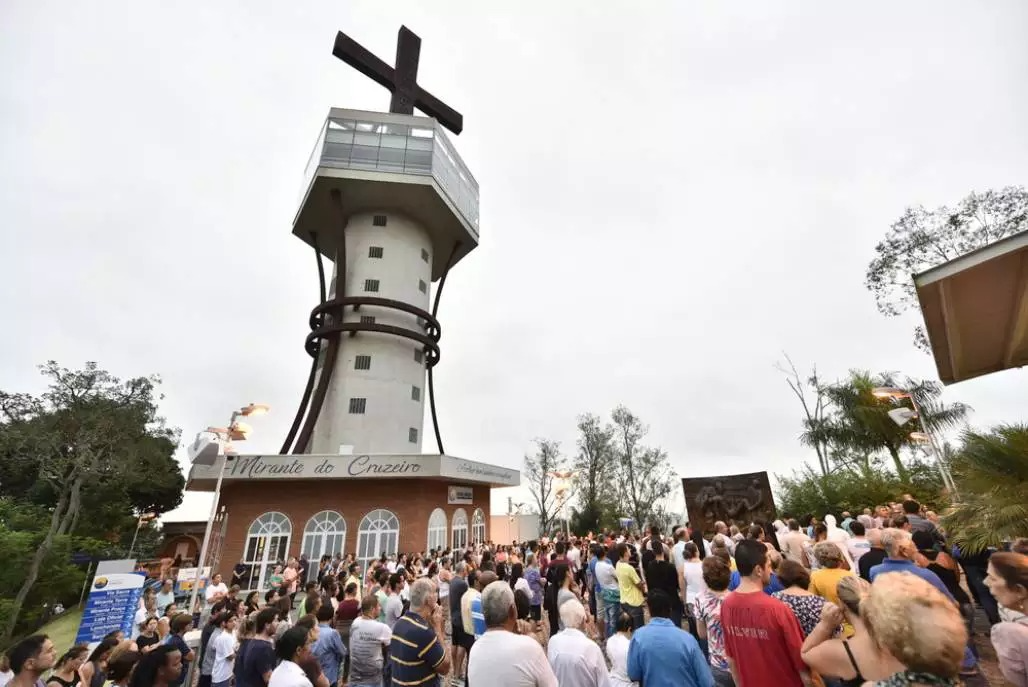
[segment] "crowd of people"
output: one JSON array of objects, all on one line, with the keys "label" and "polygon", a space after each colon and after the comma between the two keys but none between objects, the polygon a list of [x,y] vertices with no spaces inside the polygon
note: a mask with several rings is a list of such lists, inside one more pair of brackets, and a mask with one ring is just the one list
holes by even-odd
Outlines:
[{"label": "crowd of people", "polygon": [[462,549],[380,557],[364,569],[353,556],[323,557],[314,568],[306,559],[285,561],[268,589],[242,592],[237,582],[247,573],[236,566],[229,586],[216,574],[205,590],[199,643],[186,641],[195,617],[178,608],[169,585],[143,594],[130,637],[114,632],[92,649],[76,645],[57,658],[51,639],[35,634],[9,649],[0,668],[0,687],[101,687],[105,685],[177,687],[195,672],[198,687],[407,687],[413,685],[612,687],[736,687],[954,685],[978,673],[974,627],[975,607],[985,612],[1003,675],[1016,687],[1028,686],[1028,541],[1012,542],[1009,550],[966,556],[949,545],[936,517],[911,498],[861,513],[743,524],[717,522],[710,533],[684,526],[667,533],[605,532],[501,545],[474,544]]}]

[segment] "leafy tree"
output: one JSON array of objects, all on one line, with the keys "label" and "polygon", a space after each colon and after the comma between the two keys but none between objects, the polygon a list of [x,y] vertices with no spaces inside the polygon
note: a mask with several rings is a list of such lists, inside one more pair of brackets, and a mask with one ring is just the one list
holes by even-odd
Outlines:
[{"label": "leafy tree", "polygon": [[555,481],[552,473],[564,469],[564,460],[560,452],[560,442],[546,439],[535,439],[536,453],[532,456],[525,455],[525,476],[528,482],[528,488],[539,517],[539,533],[549,533],[555,515],[556,497]]},{"label": "leafy tree", "polygon": [[952,469],[962,499],[953,512],[944,518],[944,525],[957,545],[972,554],[1028,533],[1028,424],[999,426],[987,433],[965,431],[963,447],[954,456]]},{"label": "leafy tree", "polygon": [[[95,479],[86,480],[82,485],[80,514],[85,512],[89,516],[83,519],[76,516],[68,530],[77,534],[103,539],[115,534],[131,536],[135,526],[137,513],[151,512],[162,513],[172,510],[181,502],[184,482],[180,467],[172,456],[176,441],[165,445],[166,450],[124,451],[125,461],[117,465],[107,465],[95,475]],[[18,459],[16,453],[5,451],[0,442],[0,469],[5,477],[0,483],[0,497],[9,496],[50,509],[55,508],[61,493],[52,480],[39,479],[39,468],[28,461]]]},{"label": "leafy tree", "polygon": [[599,417],[590,413],[579,416],[577,426],[580,435],[577,442],[578,452],[572,463],[572,468],[576,474],[575,480],[581,508],[575,509],[573,516],[576,531],[583,532],[598,529],[601,523],[612,515],[611,508],[617,487],[613,483],[615,459],[612,443],[614,429],[609,425],[603,425]]},{"label": "leafy tree", "polygon": [[24,580],[24,574],[36,552],[39,539],[43,536],[49,519],[47,511],[37,506],[17,502],[8,498],[0,498],[0,560],[4,561],[0,569],[0,622],[4,626],[16,620],[18,631],[27,631],[36,627],[42,619],[45,604],[52,606],[59,601],[67,605],[77,602],[84,582],[85,571],[71,563],[71,553],[81,551],[89,552],[95,543],[64,535],[55,538],[52,549],[44,560],[42,566],[45,573],[33,587],[25,602],[25,612],[18,617],[14,612],[14,600]]},{"label": "leafy tree", "polygon": [[[935,432],[957,426],[965,420],[971,408],[961,403],[944,405],[941,401],[942,388],[938,383],[908,379],[902,381],[889,373],[873,375],[866,371],[851,371],[848,379],[824,387],[831,410],[826,416],[815,422],[810,421],[801,441],[809,446],[813,442],[822,442],[837,452],[839,456],[855,456],[860,464],[869,466],[871,455],[883,452],[891,457],[897,475],[901,481],[909,480],[909,472],[901,456],[902,449],[917,451],[920,445],[910,436],[911,432],[925,426]],[[910,400],[895,401],[876,397],[872,391],[877,387],[898,387],[910,390],[918,402],[922,416],[902,426],[897,425],[887,414],[900,405],[910,405]]]},{"label": "leafy tree", "polygon": [[[920,206],[907,208],[903,215],[893,224],[885,238],[875,248],[876,255],[867,268],[865,285],[873,294],[879,311],[886,316],[896,316],[919,307],[911,275],[949,261],[1003,238],[1028,229],[1028,192],[1022,187],[1009,186],[998,190],[990,190],[983,193],[972,192],[954,208],[943,206],[930,210]],[[915,345],[925,351],[929,350],[926,332],[919,326],[915,333]]]},{"label": "leafy tree", "polygon": [[910,493],[937,510],[941,510],[947,503],[942,493],[941,477],[933,464],[917,458],[907,465],[907,479],[901,479],[893,472],[873,463],[843,466],[826,476],[813,469],[809,464],[787,476],[777,475],[777,503],[780,514],[798,518],[808,515],[814,515],[820,518],[829,513],[838,515],[846,509],[855,515],[866,509],[898,500],[903,493]]},{"label": "leafy tree", "polygon": [[656,525],[665,533],[671,533],[675,527],[683,523],[683,514],[670,511],[666,504],[659,504],[655,507],[649,523],[651,526]]},{"label": "leafy tree", "polygon": [[642,442],[648,432],[648,427],[626,407],[618,406],[612,413],[615,470],[619,501],[622,511],[632,517],[639,528],[654,520],[658,506],[669,496],[674,486],[674,476],[666,452],[659,448],[645,447]]},{"label": "leafy tree", "polygon": [[[41,395],[0,392],[0,473],[6,477],[0,485],[0,495],[45,507],[48,525],[34,536],[34,552],[24,568],[23,579],[9,608],[2,636],[11,637],[22,609],[44,569],[62,538],[77,532],[82,512],[87,514],[88,530],[115,525],[138,508],[162,512],[180,504],[184,480],[172,456],[179,436],[157,413],[156,377],[140,377],[122,381],[90,362],[81,370],[68,370],[51,361],[40,368],[49,385]],[[121,504],[120,516],[114,504]]]}]

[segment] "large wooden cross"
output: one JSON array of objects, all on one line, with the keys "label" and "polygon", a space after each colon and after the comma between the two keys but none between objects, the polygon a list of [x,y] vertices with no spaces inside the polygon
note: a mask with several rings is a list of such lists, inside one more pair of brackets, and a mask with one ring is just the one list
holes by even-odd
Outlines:
[{"label": "large wooden cross", "polygon": [[421,42],[420,38],[406,27],[401,25],[398,36],[395,68],[391,67],[372,53],[342,32],[337,33],[333,50],[333,55],[391,91],[392,95],[389,112],[412,115],[415,107],[438,121],[457,135],[462,131],[463,123],[462,115],[420,87],[416,81]]}]

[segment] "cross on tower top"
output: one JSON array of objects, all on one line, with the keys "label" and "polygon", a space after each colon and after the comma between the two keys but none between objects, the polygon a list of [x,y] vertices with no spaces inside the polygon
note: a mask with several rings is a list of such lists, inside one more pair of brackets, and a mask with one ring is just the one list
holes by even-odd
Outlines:
[{"label": "cross on tower top", "polygon": [[406,27],[401,25],[398,35],[395,69],[342,32],[337,33],[332,54],[392,92],[389,112],[412,115],[415,107],[438,121],[444,126],[456,134],[461,133],[463,126],[462,115],[420,87],[416,80],[420,51],[421,39]]}]

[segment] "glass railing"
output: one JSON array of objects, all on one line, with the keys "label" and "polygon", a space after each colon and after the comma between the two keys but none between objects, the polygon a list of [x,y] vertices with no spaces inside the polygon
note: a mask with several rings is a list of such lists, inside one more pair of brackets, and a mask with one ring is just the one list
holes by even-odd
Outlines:
[{"label": "glass railing", "polygon": [[363,170],[432,176],[477,236],[479,229],[479,191],[477,183],[436,121],[426,117],[356,111],[343,111],[347,116],[330,116],[323,127],[305,169],[302,191],[305,195],[320,167]]}]

